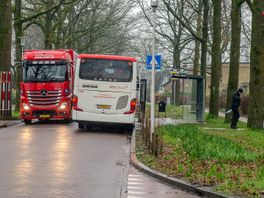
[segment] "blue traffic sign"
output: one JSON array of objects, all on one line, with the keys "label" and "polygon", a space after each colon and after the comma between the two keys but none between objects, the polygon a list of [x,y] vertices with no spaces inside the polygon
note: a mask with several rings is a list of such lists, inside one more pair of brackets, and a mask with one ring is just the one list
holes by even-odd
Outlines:
[{"label": "blue traffic sign", "polygon": [[[157,70],[161,70],[161,55],[155,55],[155,69]],[[152,55],[147,55],[146,60],[146,68],[147,70],[151,70],[152,68]]]}]

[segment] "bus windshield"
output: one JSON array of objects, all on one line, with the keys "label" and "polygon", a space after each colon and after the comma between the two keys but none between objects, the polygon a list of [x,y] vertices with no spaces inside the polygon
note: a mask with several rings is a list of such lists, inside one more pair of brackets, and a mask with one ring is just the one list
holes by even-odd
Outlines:
[{"label": "bus windshield", "polygon": [[88,80],[103,81],[124,82],[130,82],[132,79],[132,62],[124,60],[116,60],[96,59],[91,59],[87,58],[85,59],[81,59],[80,67],[79,76],[82,79]]},{"label": "bus windshield", "polygon": [[25,64],[23,70],[23,81],[26,82],[62,82],[66,80],[67,76],[67,65],[65,64],[60,65],[52,64]]}]

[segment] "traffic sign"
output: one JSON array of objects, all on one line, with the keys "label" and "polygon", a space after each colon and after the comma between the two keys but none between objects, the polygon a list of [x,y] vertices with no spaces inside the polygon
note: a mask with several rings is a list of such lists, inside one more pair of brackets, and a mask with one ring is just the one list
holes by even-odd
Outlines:
[{"label": "traffic sign", "polygon": [[[155,69],[157,70],[161,70],[161,63],[162,65],[161,60],[161,55],[155,55]],[[152,55],[147,55],[146,60],[146,68],[147,70],[151,70],[152,68]]]},{"label": "traffic sign", "polygon": [[170,76],[171,80],[175,80],[178,78],[176,77],[179,73],[179,70],[177,69],[172,69],[171,72],[171,78]]}]

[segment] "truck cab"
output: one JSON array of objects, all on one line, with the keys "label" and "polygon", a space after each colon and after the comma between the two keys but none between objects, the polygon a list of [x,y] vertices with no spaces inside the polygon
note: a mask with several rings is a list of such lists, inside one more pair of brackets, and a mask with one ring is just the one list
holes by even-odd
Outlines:
[{"label": "truck cab", "polygon": [[71,119],[71,103],[73,90],[75,59],[78,55],[72,50],[26,50],[23,55],[23,80],[20,84],[21,91],[20,100],[20,115],[26,124],[30,124],[33,119],[43,120],[54,119],[60,119],[70,123]]}]

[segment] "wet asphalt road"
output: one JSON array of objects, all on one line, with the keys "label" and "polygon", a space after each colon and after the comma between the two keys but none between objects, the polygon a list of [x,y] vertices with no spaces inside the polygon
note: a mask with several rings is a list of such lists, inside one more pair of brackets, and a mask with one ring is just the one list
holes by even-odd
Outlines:
[{"label": "wet asphalt road", "polygon": [[[127,140],[127,134],[120,129],[110,128],[94,128],[93,130],[83,131],[78,130],[76,124],[70,124],[66,125],[59,122],[52,122],[48,123],[35,123],[31,125],[25,125],[21,124],[11,127],[0,129],[0,198],[108,198],[143,197],[133,191],[135,195],[131,194],[131,184],[129,187],[129,173],[138,174],[137,170],[131,169],[129,162],[129,152],[130,146]],[[158,182],[150,179],[145,175],[145,186],[151,186],[154,182],[156,187],[159,186]],[[151,189],[145,188],[144,195],[151,193]],[[168,193],[168,187],[165,186],[164,188]],[[169,192],[174,191],[171,186]]]}]

